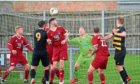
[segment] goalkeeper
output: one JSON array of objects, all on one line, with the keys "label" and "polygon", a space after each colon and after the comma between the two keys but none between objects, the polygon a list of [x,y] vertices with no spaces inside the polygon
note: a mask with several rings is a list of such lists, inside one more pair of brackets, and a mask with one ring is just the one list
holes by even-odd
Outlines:
[{"label": "goalkeeper", "polygon": [[93,56],[93,59],[89,59],[88,56],[89,53],[90,55],[90,51],[93,47],[92,46],[92,41],[91,43],[92,37],[93,36],[87,35],[85,33],[85,29],[82,27],[80,27],[79,31],[80,37],[77,37],[73,39],[68,41],[68,44],[74,44],[78,46],[79,48],[80,53],[77,61],[76,62],[75,66],[74,67],[74,78],[71,82],[70,80],[70,83],[74,83],[78,81],[78,69],[82,64],[83,66],[83,63],[91,61],[91,63],[94,58]]}]

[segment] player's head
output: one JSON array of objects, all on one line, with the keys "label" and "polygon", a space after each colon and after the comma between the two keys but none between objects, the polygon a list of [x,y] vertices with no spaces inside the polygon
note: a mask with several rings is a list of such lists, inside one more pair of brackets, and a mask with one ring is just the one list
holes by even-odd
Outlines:
[{"label": "player's head", "polygon": [[46,21],[41,20],[43,21],[39,21],[38,24],[39,28],[45,28],[46,23],[44,22]]},{"label": "player's head", "polygon": [[49,20],[49,24],[55,26],[59,25],[58,24],[57,20],[55,19],[57,18],[52,18]]},{"label": "player's head", "polygon": [[85,35],[85,31],[84,27],[80,27],[79,29],[79,33],[81,36]]},{"label": "player's head", "polygon": [[120,26],[124,24],[124,17],[118,17],[117,20],[117,26]]},{"label": "player's head", "polygon": [[47,19],[45,22],[45,28],[48,28],[49,26]]},{"label": "player's head", "polygon": [[98,34],[100,34],[100,30],[99,27],[95,27],[93,33],[97,35]]},{"label": "player's head", "polygon": [[21,26],[16,26],[15,29],[16,33],[17,33],[21,35],[23,34],[23,27]]}]

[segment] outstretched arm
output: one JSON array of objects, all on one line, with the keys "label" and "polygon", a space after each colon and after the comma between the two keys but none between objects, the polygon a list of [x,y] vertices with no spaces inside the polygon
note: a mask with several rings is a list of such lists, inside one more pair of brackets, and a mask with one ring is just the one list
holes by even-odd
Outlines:
[{"label": "outstretched arm", "polygon": [[28,44],[24,46],[27,48],[32,52],[34,51],[30,45]]},{"label": "outstretched arm", "polygon": [[99,38],[102,40],[106,40],[111,38],[115,35],[111,34],[104,37]]}]

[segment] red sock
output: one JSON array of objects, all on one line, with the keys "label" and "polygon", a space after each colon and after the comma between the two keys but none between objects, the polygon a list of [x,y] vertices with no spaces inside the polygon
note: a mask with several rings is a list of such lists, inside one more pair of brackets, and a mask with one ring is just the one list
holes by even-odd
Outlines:
[{"label": "red sock", "polygon": [[56,74],[59,79],[59,69],[54,70],[56,71]]},{"label": "red sock", "polygon": [[53,81],[55,74],[55,69],[52,69],[50,75],[50,82],[54,82]]},{"label": "red sock", "polygon": [[93,73],[91,72],[88,73],[88,78],[89,84],[92,84],[93,78]]},{"label": "red sock", "polygon": [[61,82],[63,81],[64,73],[64,69],[60,69],[59,75],[60,79],[60,83]]},{"label": "red sock", "polygon": [[29,70],[27,70],[29,69],[25,70],[25,78],[24,79],[28,80],[29,74]]},{"label": "red sock", "polygon": [[10,72],[11,71],[7,70],[4,75],[3,78],[5,80],[9,74]]},{"label": "red sock", "polygon": [[44,71],[43,79],[45,79],[45,73]]},{"label": "red sock", "polygon": [[100,76],[101,83],[104,84],[105,82],[105,78],[104,73],[101,73]]}]

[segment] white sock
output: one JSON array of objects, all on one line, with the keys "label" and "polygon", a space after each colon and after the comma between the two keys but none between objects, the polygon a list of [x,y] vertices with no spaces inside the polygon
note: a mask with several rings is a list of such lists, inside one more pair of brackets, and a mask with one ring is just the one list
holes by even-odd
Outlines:
[{"label": "white sock", "polygon": [[46,81],[46,84],[49,84],[49,81]]}]

